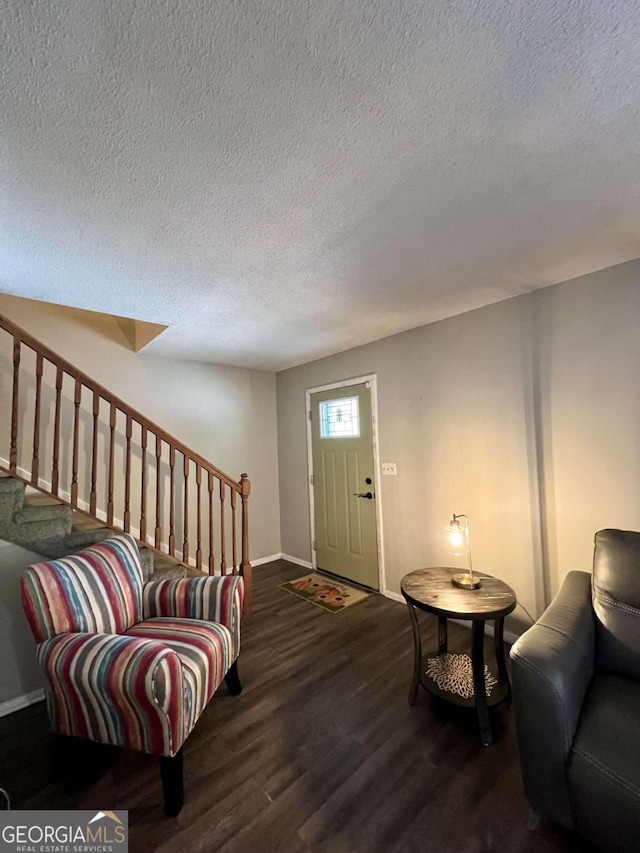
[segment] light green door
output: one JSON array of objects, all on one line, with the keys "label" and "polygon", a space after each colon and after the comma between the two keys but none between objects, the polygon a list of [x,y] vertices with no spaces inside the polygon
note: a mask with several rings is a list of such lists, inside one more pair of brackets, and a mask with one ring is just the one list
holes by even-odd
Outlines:
[{"label": "light green door", "polygon": [[371,392],[367,382],[355,385],[311,394],[312,453],[316,562],[317,568],[378,590],[378,562],[376,529],[375,484],[371,408]]}]

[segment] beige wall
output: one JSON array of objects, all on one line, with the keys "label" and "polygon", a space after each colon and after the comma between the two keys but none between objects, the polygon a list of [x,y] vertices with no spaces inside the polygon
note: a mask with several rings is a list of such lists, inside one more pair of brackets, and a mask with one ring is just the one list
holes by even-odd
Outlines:
[{"label": "beige wall", "polygon": [[[397,463],[398,477],[379,477],[378,494],[382,504],[387,589],[397,593],[402,575],[421,566],[456,563],[444,550],[443,528],[453,512],[469,514],[475,567],[507,580],[531,614],[539,614],[569,569],[590,570],[594,531],[607,526],[638,529],[640,510],[640,395],[637,390],[640,373],[640,261],[635,261],[326,358],[277,374],[282,552],[310,560],[305,403],[305,389],[369,373],[378,374],[380,461]],[[524,616],[511,621],[513,630],[527,623]]]},{"label": "beige wall", "polygon": [[[36,644],[23,611],[20,598],[20,577],[27,566],[34,562],[41,560],[42,556],[0,539],[0,716],[21,707],[31,699],[39,698],[43,685],[36,659]],[[38,697],[29,696],[37,691]]]},{"label": "beige wall", "polygon": [[[147,356],[133,351],[117,321],[107,315],[91,315],[81,321],[78,312],[0,294],[0,312],[155,422],[193,450],[236,479],[246,470],[253,484],[250,502],[250,559],[255,560],[280,552],[275,389],[275,374],[267,372]],[[2,433],[6,437],[10,395],[11,365],[7,336],[3,334],[3,345],[0,352],[2,383],[0,389]],[[91,442],[90,400],[82,427],[82,435]],[[100,446],[106,459],[107,429],[101,432]],[[67,446],[65,456],[68,470],[70,453]],[[87,482],[89,471],[85,468],[82,479]],[[26,429],[32,425],[28,417],[24,417]],[[116,447],[116,453],[123,454],[123,447]],[[106,478],[101,478],[103,495]],[[49,421],[49,440],[52,429]]]}]

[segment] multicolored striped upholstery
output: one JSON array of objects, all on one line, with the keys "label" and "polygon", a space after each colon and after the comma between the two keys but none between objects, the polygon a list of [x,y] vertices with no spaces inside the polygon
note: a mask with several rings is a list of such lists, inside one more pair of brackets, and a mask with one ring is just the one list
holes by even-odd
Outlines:
[{"label": "multicolored striped upholstery", "polygon": [[122,534],[92,546],[78,553],[58,560],[38,563],[29,566],[22,579],[22,599],[24,609],[37,642],[67,632],[118,634],[142,619],[142,591],[143,579],[138,550],[135,540],[129,534]]},{"label": "multicolored striped upholstery", "polygon": [[243,579],[237,576],[168,580],[144,584],[136,541],[124,533],[63,559],[33,564],[22,577],[22,601],[38,646],[38,658],[43,672],[51,725],[56,732],[166,756],[175,755],[240,652],[240,622],[243,600]]},{"label": "multicolored striped upholstery", "polygon": [[137,624],[127,631],[128,636],[147,639],[172,649],[179,656],[183,669],[185,696],[184,740],[190,732],[229,668],[237,656],[231,632],[226,626],[218,623],[195,619],[152,618]]},{"label": "multicolored striped upholstery", "polygon": [[240,616],[242,612],[244,593],[244,582],[241,576],[223,576],[207,578],[191,578],[155,581],[151,581],[145,584],[143,595],[143,613],[145,619],[156,617],[173,617],[197,619],[221,623],[227,626],[232,634],[236,657],[239,651],[240,641]]},{"label": "multicolored striped upholstery", "polygon": [[45,677],[45,689],[50,720],[55,732],[161,755],[173,755],[181,747],[185,736],[184,675],[179,655],[161,643],[126,635],[65,633],[47,640],[38,647],[38,659]]}]

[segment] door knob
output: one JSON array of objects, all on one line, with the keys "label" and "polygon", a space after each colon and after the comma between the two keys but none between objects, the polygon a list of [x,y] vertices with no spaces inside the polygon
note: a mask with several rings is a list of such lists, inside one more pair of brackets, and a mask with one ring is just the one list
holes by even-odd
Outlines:
[{"label": "door knob", "polygon": [[373,494],[371,492],[367,492],[365,493],[353,493],[355,497],[356,496],[360,498],[363,498],[371,500],[373,498]]}]

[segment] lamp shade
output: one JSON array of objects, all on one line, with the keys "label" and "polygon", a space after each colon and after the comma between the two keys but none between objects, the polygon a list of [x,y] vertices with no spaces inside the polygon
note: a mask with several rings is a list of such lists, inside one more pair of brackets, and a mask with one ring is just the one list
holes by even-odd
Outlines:
[{"label": "lamp shade", "polygon": [[469,530],[467,520],[463,516],[463,524],[460,520],[461,516],[454,516],[451,521],[445,528],[445,548],[446,552],[457,556],[465,555],[470,552],[469,541]]},{"label": "lamp shade", "polygon": [[468,572],[452,575],[451,582],[454,586],[464,589],[473,590],[477,589],[482,585],[480,580],[474,576],[472,565],[469,529],[468,518],[463,514],[454,514],[451,521],[445,528],[445,548],[448,553],[458,556],[468,555]]}]

